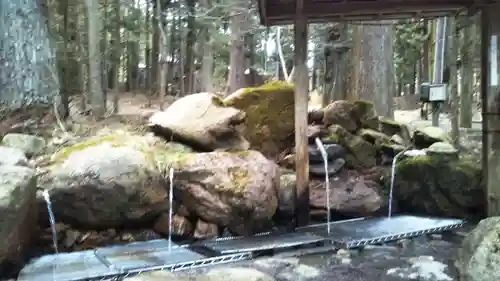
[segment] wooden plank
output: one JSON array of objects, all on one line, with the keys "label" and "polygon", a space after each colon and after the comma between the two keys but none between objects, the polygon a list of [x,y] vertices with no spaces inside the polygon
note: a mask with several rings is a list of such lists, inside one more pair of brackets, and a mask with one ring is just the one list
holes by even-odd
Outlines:
[{"label": "wooden plank", "polygon": [[307,49],[308,33],[307,20],[303,12],[303,0],[297,0],[294,29],[295,61],[295,100],[295,140],[296,162],[296,195],[295,214],[297,226],[304,226],[308,224],[309,220],[309,166],[307,130],[307,121],[309,86],[308,80],[307,61]]},{"label": "wooden plank", "polygon": [[498,173],[500,165],[500,133],[497,132],[500,130],[500,111],[499,107],[500,101],[500,84],[498,80],[499,71],[498,66],[500,62],[500,56],[498,55],[500,32],[500,18],[497,16],[500,11],[500,6],[498,4],[482,11],[482,20],[481,73],[481,86],[482,110],[490,114],[483,115],[483,164],[485,168],[483,172],[487,181],[485,195],[486,193],[486,206],[488,216],[500,216],[500,173]]}]

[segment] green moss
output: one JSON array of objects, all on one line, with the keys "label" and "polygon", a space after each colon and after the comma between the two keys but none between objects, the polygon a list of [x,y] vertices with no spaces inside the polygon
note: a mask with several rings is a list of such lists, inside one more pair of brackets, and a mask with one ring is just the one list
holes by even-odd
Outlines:
[{"label": "green moss", "polygon": [[294,85],[280,81],[274,81],[255,88],[245,88],[240,90],[229,96],[223,101],[225,106],[230,106],[241,110],[246,113],[245,124],[245,130],[244,137],[251,143],[251,149],[259,151],[268,157],[273,158],[290,146],[290,139],[293,140],[294,130]]},{"label": "green moss", "polygon": [[105,143],[110,143],[114,147],[119,147],[124,137],[123,136],[110,135],[106,136],[94,137],[84,141],[78,143],[71,146],[62,148],[57,151],[52,157],[51,161],[55,163],[60,163],[67,159],[71,153],[84,150],[85,148],[96,146]]},{"label": "green moss", "polygon": [[232,185],[231,189],[232,193],[238,194],[242,194],[244,192],[248,185],[249,181],[249,174],[247,170],[242,168],[236,167],[232,167],[228,169],[228,175],[231,181],[231,185]]},{"label": "green moss", "polygon": [[223,99],[219,96],[214,94],[213,96],[212,94],[212,103],[217,106],[222,107],[226,106],[225,105]]},{"label": "green moss", "polygon": [[358,117],[363,119],[371,117],[375,115],[374,108],[374,106],[372,102],[364,100],[358,100],[353,102],[354,108],[355,111]]}]

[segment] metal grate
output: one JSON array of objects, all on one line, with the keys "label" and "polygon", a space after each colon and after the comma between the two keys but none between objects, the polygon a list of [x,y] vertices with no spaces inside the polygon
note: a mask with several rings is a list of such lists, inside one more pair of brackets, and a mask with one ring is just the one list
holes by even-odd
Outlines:
[{"label": "metal grate", "polygon": [[391,218],[384,217],[380,218],[369,218],[349,220],[344,222],[340,221],[331,223],[331,232],[329,236],[327,232],[326,224],[321,224],[305,227],[298,229],[299,232],[312,233],[327,238],[339,247],[350,248],[392,241],[407,238],[459,228],[465,224],[465,221],[457,219],[428,218],[413,216],[394,216]]},{"label": "metal grate", "polygon": [[252,252],[269,250],[282,249],[299,246],[314,244],[320,242],[325,241],[325,238],[317,235],[305,233],[284,233],[280,234],[262,234],[244,238],[234,237],[223,239],[218,239],[206,242],[202,245],[216,252],[223,254],[246,252]]}]

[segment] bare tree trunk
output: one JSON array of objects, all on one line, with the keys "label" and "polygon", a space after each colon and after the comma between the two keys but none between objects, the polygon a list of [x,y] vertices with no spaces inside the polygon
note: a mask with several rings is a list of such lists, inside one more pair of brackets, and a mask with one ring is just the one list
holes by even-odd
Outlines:
[{"label": "bare tree trunk", "polygon": [[[159,91],[160,105],[160,109],[164,109],[163,108],[165,101],[167,83],[168,59],[167,60],[168,54],[168,49],[167,44],[168,46],[167,25],[165,19],[164,11],[158,9],[157,15],[159,28],[160,32],[159,48],[160,62],[160,70],[158,79],[159,83]],[[156,0],[159,6],[161,0]]]},{"label": "bare tree trunk", "polygon": [[350,82],[351,82],[348,99],[352,100],[361,99],[373,102],[376,111],[378,115],[390,118],[393,116],[392,105],[393,105],[392,98],[394,94],[395,80],[392,55],[393,55],[392,41],[393,33],[391,26],[372,24],[358,27],[355,33],[353,62],[354,74]]},{"label": "bare tree trunk", "polygon": [[461,52],[462,65],[461,68],[461,82],[460,105],[460,127],[471,128],[472,126],[472,111],[474,88],[474,53],[477,44],[474,35],[477,29],[474,23],[463,29],[463,36]]},{"label": "bare tree trunk", "polygon": [[231,20],[231,40],[230,63],[230,68],[229,72],[227,94],[232,93],[245,86],[245,76],[244,78],[245,67],[244,33],[247,31],[247,17],[248,11],[246,2],[242,0],[236,0],[233,11],[234,15]]},{"label": "bare tree trunk", "polygon": [[12,109],[16,109],[31,105],[50,105],[54,102],[59,100],[59,81],[57,73],[54,52],[52,51],[47,24],[47,20],[43,15],[36,0],[30,1],[0,1],[0,25],[2,30],[0,37],[0,104]]},{"label": "bare tree trunk", "polygon": [[[201,91],[209,92],[213,92],[213,84],[212,80],[213,68],[213,58],[212,49],[213,39],[211,39],[210,33],[212,30],[212,22],[206,22],[202,30],[200,37],[202,41],[200,45],[200,50],[203,55],[202,60],[201,75]],[[211,5],[211,1],[207,0],[201,0],[200,5],[206,10],[210,9]]]},{"label": "bare tree trunk", "polygon": [[106,111],[105,96],[102,86],[102,73],[101,62],[102,60],[101,55],[100,32],[102,28],[102,22],[99,7],[99,0],[85,0],[87,6],[88,28],[88,38],[89,60],[89,68],[90,88],[92,113],[95,118],[99,118],[103,117]]}]

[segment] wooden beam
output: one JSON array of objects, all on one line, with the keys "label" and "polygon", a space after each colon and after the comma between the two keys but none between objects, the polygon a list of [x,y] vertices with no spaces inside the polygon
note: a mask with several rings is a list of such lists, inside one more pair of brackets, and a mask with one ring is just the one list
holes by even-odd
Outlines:
[{"label": "wooden beam", "polygon": [[308,154],[307,121],[309,86],[307,64],[308,27],[307,20],[303,12],[304,0],[297,0],[296,5],[294,29],[294,33],[295,77],[295,136],[296,168],[296,197],[295,208],[296,226],[303,226],[309,224],[309,159]]}]

